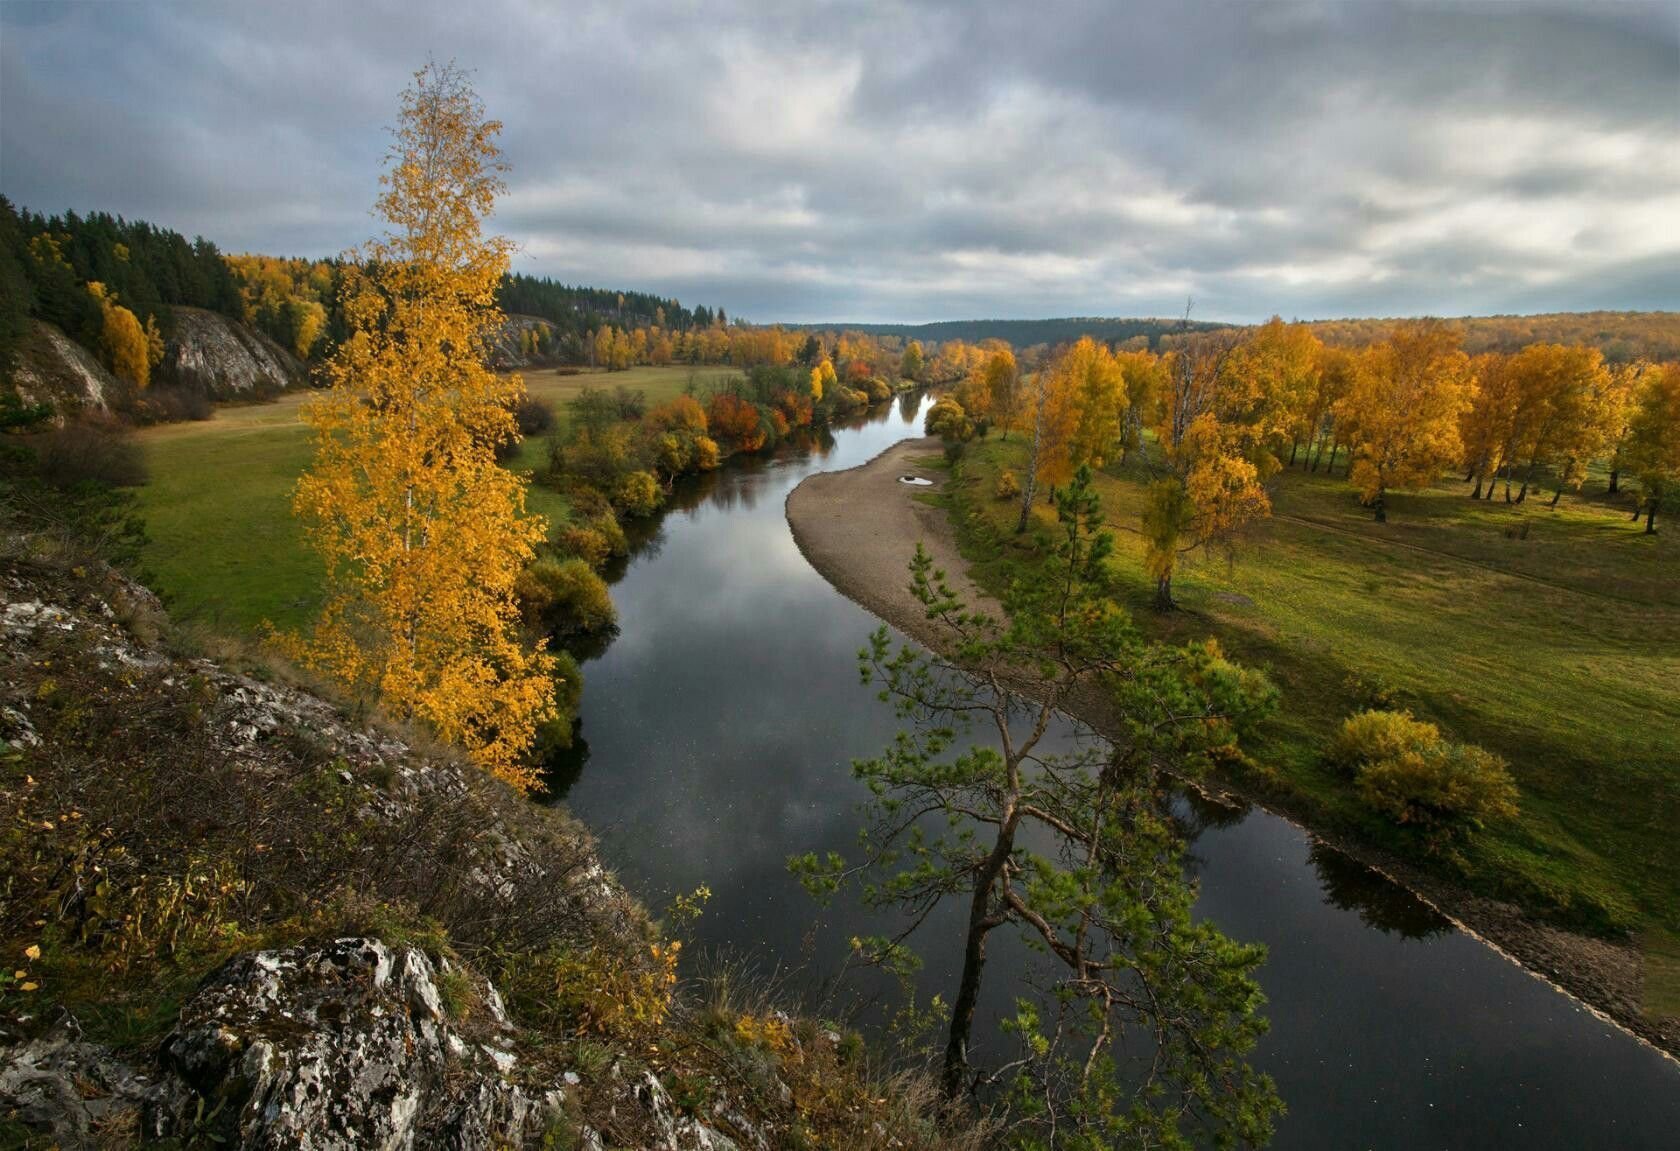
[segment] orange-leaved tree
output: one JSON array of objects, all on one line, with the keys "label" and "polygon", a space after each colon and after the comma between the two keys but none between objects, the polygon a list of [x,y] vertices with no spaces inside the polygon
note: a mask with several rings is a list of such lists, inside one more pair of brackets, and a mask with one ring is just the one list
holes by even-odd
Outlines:
[{"label": "orange-leaved tree", "polygon": [[1362,351],[1353,384],[1341,403],[1338,421],[1351,452],[1350,478],[1379,522],[1386,519],[1385,497],[1390,490],[1426,488],[1463,456],[1459,425],[1462,412],[1471,403],[1472,365],[1460,348],[1458,333],[1439,320],[1420,320],[1396,326],[1387,339]]},{"label": "orange-leaved tree", "polygon": [[489,346],[504,320],[494,301],[512,245],[481,230],[502,185],[495,121],[488,121],[466,75],[451,65],[427,64],[405,93],[376,211],[388,229],[353,255],[342,298],[350,332],[326,368],[331,385],[304,410],[315,433],[315,459],[297,486],[294,507],[329,574],[323,611],[309,635],[287,637],[286,645],[300,659],[354,688],[374,693],[392,714],[422,721],[495,774],[523,789],[536,783],[527,754],[538,728],[556,714],[553,657],[520,635],[514,583],[546,532],[543,519],[525,513],[523,480],[495,463],[495,446],[518,435],[510,410],[525,392],[518,376],[499,377],[486,366]]},{"label": "orange-leaved tree", "polygon": [[1656,512],[1665,497],[1680,487],[1680,364],[1669,363],[1646,373],[1631,424],[1629,462],[1640,483],[1642,492],[1641,504],[1635,506],[1634,519],[1638,518],[1642,506],[1646,516],[1646,533],[1656,532]]}]

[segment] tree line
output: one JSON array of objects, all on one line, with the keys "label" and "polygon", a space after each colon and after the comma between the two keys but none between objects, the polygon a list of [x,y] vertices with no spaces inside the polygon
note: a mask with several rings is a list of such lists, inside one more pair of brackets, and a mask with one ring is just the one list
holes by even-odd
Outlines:
[{"label": "tree line", "polygon": [[[265,334],[305,362],[324,364],[353,329],[344,299],[352,266],[345,258],[314,259],[223,253],[213,241],[107,213],[46,215],[19,208],[0,195],[0,373],[9,373],[34,318],[56,325],[128,384],[144,390],[157,357],[141,369],[127,337],[128,319],[166,341],[175,332],[174,307],[195,307],[222,314]],[[591,362],[596,334],[605,329],[651,329],[676,335],[725,327],[729,321],[722,308],[692,307],[649,293],[566,285],[518,273],[504,273],[495,285],[500,311],[542,319],[523,350],[531,357],[575,364]]]},{"label": "tree line", "polygon": [[1642,360],[1611,365],[1597,346],[1535,342],[1515,351],[1466,352],[1460,327],[1433,318],[1392,324],[1364,346],[1347,347],[1321,340],[1315,326],[1274,319],[1256,328],[1182,333],[1163,338],[1160,349],[1114,348],[1086,336],[1058,350],[1028,374],[1001,340],[967,348],[968,371],[929,416],[929,431],[955,444],[993,426],[1025,436],[1030,446],[1024,479],[1006,478],[1021,500],[1020,531],[1025,529],[1038,491],[1064,484],[1081,465],[1123,464],[1143,448],[1151,480],[1142,527],[1158,608],[1172,607],[1171,579],[1179,557],[1190,550],[1228,543],[1239,528],[1271,513],[1267,482],[1285,467],[1344,474],[1378,521],[1388,517],[1391,493],[1425,489],[1455,467],[1474,485],[1470,498],[1521,503],[1547,483],[1554,506],[1565,490],[1580,490],[1595,463],[1607,469],[1610,495],[1630,476],[1639,485],[1632,513],[1655,532],[1657,514],[1680,484],[1680,365]]}]

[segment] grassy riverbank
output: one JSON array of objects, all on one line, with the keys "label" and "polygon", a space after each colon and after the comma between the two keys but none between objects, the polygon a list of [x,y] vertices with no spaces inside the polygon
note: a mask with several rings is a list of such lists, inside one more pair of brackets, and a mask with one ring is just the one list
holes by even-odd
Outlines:
[{"label": "grassy riverbank", "polygon": [[[1261,770],[1245,784],[1310,816],[1316,824],[1356,836],[1573,929],[1633,937],[1647,957],[1643,1008],[1652,1015],[1680,1015],[1680,875],[1680,627],[1680,539],[1643,534],[1620,505],[1569,495],[1557,506],[1472,503],[1455,482],[1392,499],[1389,523],[1375,524],[1343,479],[1287,471],[1275,482],[1275,515],[1245,538],[1234,562],[1212,559],[1186,564],[1174,582],[1182,611],[1163,616],[1149,610],[1152,583],[1142,570],[1139,525],[1147,475],[1136,465],[1098,477],[1106,514],[1117,535],[1113,567],[1127,607],[1149,634],[1172,641],[1212,635],[1240,660],[1266,668],[1284,692],[1284,706],[1254,751]],[[1388,699],[1506,757],[1521,788],[1521,818],[1511,826],[1490,830],[1458,858],[1424,853],[1421,842],[1366,811],[1345,779],[1323,762],[1324,743],[1344,715]],[[973,445],[947,497],[972,574],[984,586],[1000,588],[1017,566],[1037,561],[1033,537],[1012,534],[1018,504],[990,498],[999,471],[1024,466],[1025,444],[995,439]]]},{"label": "grassy riverbank", "polygon": [[[149,586],[165,597],[178,618],[195,620],[217,631],[250,632],[267,620],[286,629],[303,625],[315,611],[320,575],[319,562],[306,548],[290,507],[292,489],[311,456],[309,432],[298,417],[307,392],[293,392],[270,404],[219,408],[209,421],[156,426],[139,433],[150,477],[138,496],[149,539],[141,560]],[[681,395],[692,375],[699,382],[728,373],[728,368],[644,367],[625,371],[561,375],[550,369],[524,373],[529,393],[552,404],[561,427],[567,418],[566,402],[586,386],[610,389],[623,386],[644,392],[650,405]],[[528,507],[558,525],[570,517],[565,496],[540,484],[528,486]],[[507,465],[517,471],[534,472],[546,464],[546,446],[540,436],[525,442]]]}]

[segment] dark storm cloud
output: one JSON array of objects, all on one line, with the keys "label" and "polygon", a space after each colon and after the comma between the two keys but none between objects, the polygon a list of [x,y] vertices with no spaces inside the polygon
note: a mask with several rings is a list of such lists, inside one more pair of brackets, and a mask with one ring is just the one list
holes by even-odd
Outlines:
[{"label": "dark storm cloud", "polygon": [[363,4],[13,3],[0,4],[0,191],[39,210],[104,208],[209,235],[228,248],[326,254],[364,239],[387,125],[406,76],[431,54],[473,67],[514,169],[497,225],[522,243],[516,267],[573,281],[661,290],[761,319],[885,319],[1175,312],[1193,294],[1199,314],[1233,318],[1680,305],[1680,17],[1670,5],[1330,3],[844,4]]}]

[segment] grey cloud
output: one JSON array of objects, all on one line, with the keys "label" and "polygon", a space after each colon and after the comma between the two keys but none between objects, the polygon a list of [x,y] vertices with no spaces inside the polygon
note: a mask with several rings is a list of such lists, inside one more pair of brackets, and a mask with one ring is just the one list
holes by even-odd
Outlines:
[{"label": "grey cloud", "polygon": [[761,319],[894,319],[1174,312],[1192,292],[1202,315],[1240,318],[1680,305],[1680,198],[1680,12],[1664,4],[1151,3],[790,5],[745,1],[721,5],[479,3],[12,3],[0,7],[0,191],[37,210],[102,208],[209,235],[227,248],[327,254],[363,239],[398,91],[429,54],[472,66],[514,170],[498,226],[522,243],[520,270],[581,282],[659,290]]}]

